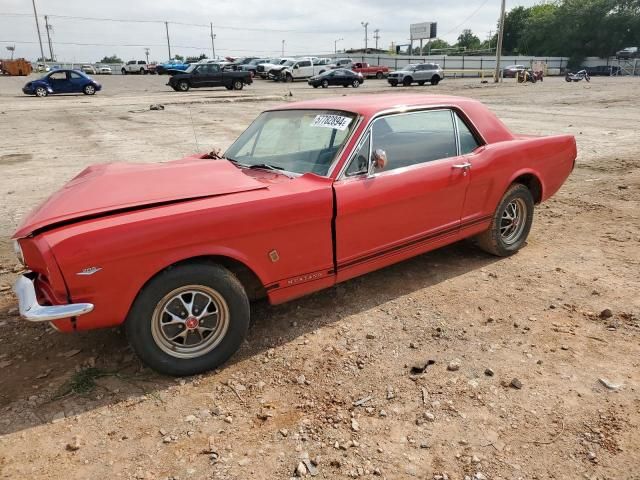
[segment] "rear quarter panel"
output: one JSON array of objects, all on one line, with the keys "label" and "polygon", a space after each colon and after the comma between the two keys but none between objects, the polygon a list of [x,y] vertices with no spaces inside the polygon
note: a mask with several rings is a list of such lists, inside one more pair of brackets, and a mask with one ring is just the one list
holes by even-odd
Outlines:
[{"label": "rear quarter panel", "polygon": [[548,137],[516,136],[511,140],[485,145],[467,157],[472,164],[470,185],[468,190],[462,217],[463,221],[493,214],[501,198],[512,183],[524,175],[533,175],[539,180],[542,192],[540,201],[545,201],[557,192],[573,170],[577,153],[575,139],[568,134]]}]

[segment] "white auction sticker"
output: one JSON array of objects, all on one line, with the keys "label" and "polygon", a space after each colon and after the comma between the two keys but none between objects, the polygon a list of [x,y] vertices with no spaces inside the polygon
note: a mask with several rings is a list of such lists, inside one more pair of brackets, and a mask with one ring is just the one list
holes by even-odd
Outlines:
[{"label": "white auction sticker", "polygon": [[352,119],[353,118],[337,115],[321,114],[323,115],[317,115],[311,125],[313,127],[322,127],[335,129],[343,131],[347,129]]}]

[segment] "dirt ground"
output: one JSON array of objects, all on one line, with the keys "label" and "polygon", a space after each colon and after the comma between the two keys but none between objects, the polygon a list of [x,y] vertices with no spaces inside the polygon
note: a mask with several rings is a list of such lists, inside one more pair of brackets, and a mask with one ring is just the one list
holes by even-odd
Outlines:
[{"label": "dirt ground", "polygon": [[[319,478],[518,479],[640,479],[640,161],[638,155],[640,116],[640,79],[593,78],[591,83],[566,84],[561,78],[534,85],[481,85],[478,80],[445,81],[436,87],[411,87],[412,91],[459,94],[482,100],[517,133],[539,134],[572,133],[580,147],[577,168],[559,193],[537,209],[528,246],[512,258],[496,259],[464,242],[424,255],[282,306],[253,305],[253,322],[247,342],[233,359],[217,372],[186,379],[164,378],[140,366],[119,330],[60,335],[46,325],[29,325],[16,316],[16,301],[9,289],[17,273],[9,238],[23,215],[88,164],[115,161],[156,162],[227,145],[260,111],[278,103],[322,96],[400,91],[371,80],[358,90],[337,88],[315,90],[302,83],[284,85],[260,81],[241,92],[211,90],[176,93],[164,85],[166,77],[100,77],[105,87],[96,97],[69,96],[40,99],[20,95],[25,78],[0,78],[0,199],[0,479],[272,479],[293,477],[300,462]],[[412,374],[411,367],[433,361],[422,373]],[[149,111],[149,104],[164,103],[164,111]]]}]

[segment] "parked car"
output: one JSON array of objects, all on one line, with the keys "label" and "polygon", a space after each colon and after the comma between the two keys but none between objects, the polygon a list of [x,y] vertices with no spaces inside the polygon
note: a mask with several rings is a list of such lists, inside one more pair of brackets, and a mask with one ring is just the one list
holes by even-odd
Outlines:
[{"label": "parked car", "polygon": [[331,68],[346,68],[350,69],[352,66],[354,62],[351,58],[340,58],[335,61],[335,62],[330,64]]},{"label": "parked car", "polygon": [[149,74],[149,68],[147,62],[144,60],[131,60],[121,67],[121,72],[123,75],[132,74]]},{"label": "parked car", "polygon": [[92,65],[88,64],[84,64],[86,65],[82,65],[80,69],[81,71],[87,74],[94,74],[94,75],[98,73],[97,69]]},{"label": "parked car", "polygon": [[364,81],[363,75],[347,69],[337,69],[326,71],[318,75],[311,77],[307,83],[315,88],[321,87],[326,88],[333,85],[346,87],[351,86],[354,88],[358,88]]},{"label": "parked car", "polygon": [[165,63],[156,65],[156,69],[155,70],[157,74],[170,74],[170,71],[174,73],[184,71],[191,65],[178,60],[171,60]]},{"label": "parked car", "polygon": [[50,71],[50,67],[46,64],[42,63],[38,63],[36,67],[36,71],[39,72],[48,72]]},{"label": "parked car", "polygon": [[218,64],[210,63],[194,64],[184,72],[179,73],[172,75],[167,84],[177,91],[185,92],[192,88],[215,87],[225,87],[229,90],[241,90],[244,86],[252,83],[252,76],[250,72],[246,71],[232,71],[222,69]]},{"label": "parked car", "polygon": [[261,114],[224,154],[199,154],[169,163],[105,164],[88,167],[22,220],[14,236],[17,256],[29,271],[18,278],[15,287],[21,316],[30,322],[50,322],[63,333],[123,325],[133,349],[149,367],[170,375],[192,375],[221,366],[241,345],[248,331],[252,299],[266,298],[276,305],[471,236],[484,251],[505,258],[523,248],[532,227],[534,207],[557,193],[575,166],[576,144],[573,135],[538,137],[513,134],[490,110],[477,101],[461,97],[413,95],[358,95],[284,104]]},{"label": "parked car", "polygon": [[640,57],[639,48],[637,47],[628,47],[616,52],[616,58],[619,59],[629,59],[636,58]]},{"label": "parked car", "polygon": [[618,66],[609,65],[611,66],[603,65],[592,67],[580,67],[587,72],[589,76],[611,76],[620,75],[622,68]]},{"label": "parked car", "polygon": [[429,63],[423,64],[410,64],[397,71],[392,72],[388,76],[388,83],[392,86],[396,86],[399,84],[406,86],[416,83],[421,86],[428,82],[432,85],[437,85],[444,77],[444,73],[441,67],[437,64]]},{"label": "parked car", "polygon": [[321,65],[314,65],[314,58],[312,57],[305,58],[286,62],[279,66],[271,69],[269,77],[277,81],[292,82],[296,80],[308,79],[324,71],[329,67]]},{"label": "parked car", "polygon": [[516,78],[519,72],[526,71],[527,67],[523,65],[512,65],[505,67],[502,72],[504,78]]},{"label": "parked car", "polygon": [[356,62],[352,64],[351,70],[357,73],[361,74],[366,78],[374,77],[378,79],[382,79],[389,74],[390,70],[388,67],[384,66],[375,65],[371,65],[367,63]]},{"label": "parked car", "polygon": [[151,74],[156,74],[156,72],[157,64],[153,63],[148,63],[150,64],[147,64],[148,73]]},{"label": "parked car", "polygon": [[39,79],[27,83],[22,89],[23,93],[40,97],[45,97],[50,94],[75,93],[83,93],[86,95],[93,95],[102,88],[100,84],[84,73],[78,70],[59,69],[51,72]]},{"label": "parked car", "polygon": [[278,67],[289,61],[294,61],[294,58],[284,57],[280,58],[270,59],[264,63],[258,64],[257,69],[257,73],[261,78],[265,79],[269,78],[270,74],[273,69]]},{"label": "parked car", "polygon": [[248,62],[249,63],[238,65],[235,70],[244,71],[249,71],[254,77],[257,73],[258,65],[266,62],[270,59],[262,58],[257,59],[253,59]]},{"label": "parked car", "polygon": [[109,75],[113,74],[112,73],[112,69],[109,66],[103,65],[99,66],[98,67],[98,74]]},{"label": "parked car", "polygon": [[243,66],[248,64],[252,61],[258,58],[259,57],[240,57],[229,63],[227,67],[228,69],[235,70],[242,69]]}]

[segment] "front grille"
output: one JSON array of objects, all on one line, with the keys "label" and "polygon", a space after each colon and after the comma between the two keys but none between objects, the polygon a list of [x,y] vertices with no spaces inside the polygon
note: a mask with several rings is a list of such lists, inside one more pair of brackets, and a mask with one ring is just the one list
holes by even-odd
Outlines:
[{"label": "front grille", "polygon": [[257,71],[260,72],[264,72],[264,68],[265,69],[263,65],[258,65],[257,67]]}]

